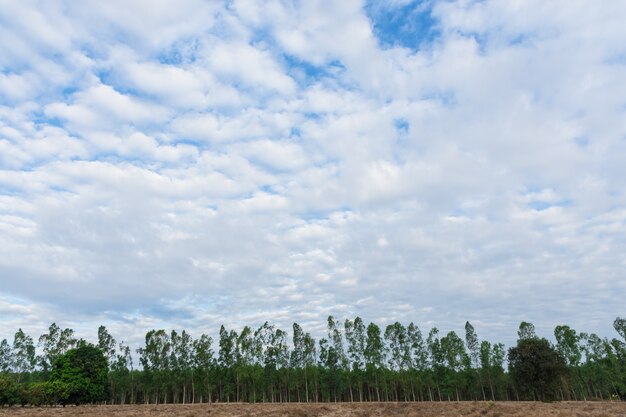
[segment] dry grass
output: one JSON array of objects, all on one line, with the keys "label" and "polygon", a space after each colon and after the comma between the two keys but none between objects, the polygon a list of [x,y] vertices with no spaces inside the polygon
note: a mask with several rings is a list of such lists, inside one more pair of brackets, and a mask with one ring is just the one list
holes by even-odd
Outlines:
[{"label": "dry grass", "polygon": [[0,416],[47,417],[75,417],[79,416],[108,417],[159,417],[163,416],[184,417],[402,417],[559,417],[626,417],[626,402],[571,402],[549,403],[500,402],[493,404],[481,402],[465,402],[453,403],[425,402],[420,403],[300,404],[227,404],[163,405],[107,406],[95,406],[44,408],[0,408]]}]

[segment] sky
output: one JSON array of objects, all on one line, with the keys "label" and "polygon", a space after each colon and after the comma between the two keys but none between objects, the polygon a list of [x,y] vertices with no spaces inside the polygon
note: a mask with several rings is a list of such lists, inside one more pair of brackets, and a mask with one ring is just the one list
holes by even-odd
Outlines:
[{"label": "sky", "polygon": [[559,324],[613,338],[612,321],[626,310],[626,2],[554,1],[273,0],[112,0],[101,2],[0,0],[0,337],[10,339],[19,327],[37,339],[53,321],[92,341],[101,323],[118,339],[137,346],[150,328],[186,329],[194,335],[269,321],[287,330],[295,321],[318,337],[323,335],[328,314],[342,320],[359,316],[384,326],[395,321],[460,333],[469,319],[481,339],[513,343],[520,320],[534,322],[539,335],[549,337]]}]

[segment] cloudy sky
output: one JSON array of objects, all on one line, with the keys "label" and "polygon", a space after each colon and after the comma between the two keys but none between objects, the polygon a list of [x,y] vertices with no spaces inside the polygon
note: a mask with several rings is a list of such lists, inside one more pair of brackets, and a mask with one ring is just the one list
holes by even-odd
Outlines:
[{"label": "cloudy sky", "polygon": [[549,336],[557,323],[613,338],[612,319],[626,314],[626,8],[625,2],[468,1],[350,0],[105,1],[101,2],[1,0],[0,11],[0,337],[10,338],[19,326],[36,338],[54,321],[92,340],[100,323],[107,325],[116,338],[138,343],[149,328],[162,327],[215,334],[221,324],[236,328],[269,320],[287,329],[295,321],[320,336],[329,313],[341,319],[357,316],[380,324],[415,321],[423,329],[460,330],[469,319],[481,338],[512,342],[520,320],[534,321],[540,335]]}]

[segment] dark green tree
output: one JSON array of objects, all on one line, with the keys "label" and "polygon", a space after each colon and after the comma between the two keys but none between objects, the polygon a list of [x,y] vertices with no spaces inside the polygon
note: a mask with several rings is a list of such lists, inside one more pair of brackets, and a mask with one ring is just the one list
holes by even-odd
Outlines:
[{"label": "dark green tree", "polygon": [[508,356],[510,375],[521,399],[532,400],[550,401],[560,398],[559,391],[561,384],[561,379],[567,375],[565,361],[555,348],[544,338],[540,338],[522,338],[518,341],[517,346],[509,349]]},{"label": "dark green tree", "polygon": [[537,338],[537,336],[535,332],[535,327],[532,323],[524,321],[522,321],[519,326],[518,333],[518,339],[521,340],[533,339]]}]

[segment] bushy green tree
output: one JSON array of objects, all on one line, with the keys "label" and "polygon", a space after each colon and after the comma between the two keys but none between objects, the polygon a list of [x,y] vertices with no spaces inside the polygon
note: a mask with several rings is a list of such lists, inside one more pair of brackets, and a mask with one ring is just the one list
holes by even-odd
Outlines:
[{"label": "bushy green tree", "polygon": [[517,346],[510,349],[508,354],[509,370],[512,380],[522,399],[533,400],[550,401],[559,398],[558,392],[561,385],[561,378],[567,375],[565,361],[555,348],[545,338],[522,338],[518,341]]},{"label": "bushy green tree", "polygon": [[15,379],[8,375],[0,375],[0,407],[4,406],[8,406],[10,407],[14,405],[22,403],[22,385],[18,383]]},{"label": "bushy green tree", "polygon": [[62,393],[59,397],[59,404],[74,404],[97,403],[105,400],[106,394],[108,363],[102,351],[93,345],[83,343],[79,347],[71,349],[56,359],[52,366],[50,382],[57,385]]}]

